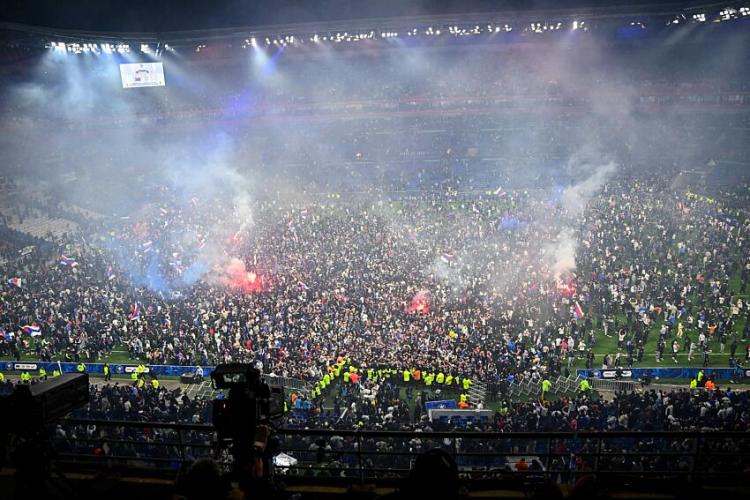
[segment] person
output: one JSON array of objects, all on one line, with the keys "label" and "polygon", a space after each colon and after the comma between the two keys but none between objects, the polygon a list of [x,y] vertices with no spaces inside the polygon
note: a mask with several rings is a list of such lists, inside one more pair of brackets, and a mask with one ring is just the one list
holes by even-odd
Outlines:
[{"label": "person", "polygon": [[591,389],[591,385],[588,379],[583,379],[579,384],[579,392],[583,394],[584,394],[588,393]]},{"label": "person", "polygon": [[60,376],[61,374],[60,370],[58,368],[54,368],[52,374],[52,378],[55,378]]},{"label": "person", "polygon": [[541,385],[542,390],[541,391],[541,399],[543,402],[546,401],[546,397],[547,393],[551,390],[552,384],[549,380],[545,378],[545,379],[542,380]]},{"label": "person", "polygon": [[1,371],[0,374],[0,384],[4,383],[5,381],[5,377],[3,373]]},{"label": "person", "polygon": [[529,467],[524,457],[521,457],[516,463],[515,465],[516,471],[520,472],[524,472],[528,471]]},{"label": "person", "polygon": [[692,391],[692,389],[697,389],[698,385],[698,382],[696,378],[692,378],[690,382],[689,387]]},{"label": "person", "polygon": [[86,369],[86,367],[84,363],[83,362],[79,362],[76,368],[77,372],[80,373],[85,373]]},{"label": "person", "polygon": [[103,368],[104,376],[104,381],[108,383],[111,379],[110,367],[108,363],[105,363]]},{"label": "person", "polygon": [[200,366],[196,366],[195,375],[195,379],[196,383],[200,383],[203,381],[204,373],[203,368],[199,365]]},{"label": "person", "polygon": [[38,371],[39,372],[38,375],[39,380],[47,380],[47,374],[46,370],[42,367],[40,367]]},{"label": "person", "polygon": [[21,383],[28,384],[31,382],[31,376],[28,371],[23,371],[20,376]]}]

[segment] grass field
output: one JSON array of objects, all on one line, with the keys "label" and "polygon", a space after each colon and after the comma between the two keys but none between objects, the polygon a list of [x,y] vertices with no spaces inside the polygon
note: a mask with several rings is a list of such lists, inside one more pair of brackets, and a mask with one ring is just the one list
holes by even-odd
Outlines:
[{"label": "grass field", "polygon": [[[664,360],[660,363],[656,362],[655,356],[659,330],[663,322],[659,320],[652,325],[642,362],[635,362],[632,367],[703,367],[703,358],[702,353],[696,353],[690,362],[687,358],[687,352],[679,352],[678,357],[678,364],[674,363],[671,357],[671,338],[667,343]],[[746,343],[741,342],[741,334],[745,326],[746,319],[742,313],[729,336],[724,354],[719,353],[719,342],[715,339],[710,342],[711,351],[709,367],[718,368],[729,367],[729,352],[733,334],[737,334],[739,345],[736,356],[741,363],[744,359]],[[600,368],[605,355],[609,353],[614,355],[618,351],[616,333],[611,337],[604,336],[603,331],[597,323],[597,341],[593,349],[595,355],[594,368]],[[127,348],[121,345],[116,347],[109,356],[95,361],[125,364],[137,361],[129,358]],[[739,273],[730,279],[730,288],[736,293],[735,298],[741,297],[746,302],[749,294],[738,294],[741,285]],[[35,361],[36,357],[33,350],[33,339],[30,348],[20,356],[22,361]],[[585,369],[585,360],[581,359],[572,364],[572,369]],[[697,339],[697,333],[686,329],[685,333],[690,335],[691,339]],[[618,319],[621,325],[625,323],[625,318],[622,314]],[[53,357],[53,361],[63,361],[62,356]],[[12,359],[0,356],[0,360],[7,361]],[[621,359],[624,367],[626,360],[624,354]]]}]

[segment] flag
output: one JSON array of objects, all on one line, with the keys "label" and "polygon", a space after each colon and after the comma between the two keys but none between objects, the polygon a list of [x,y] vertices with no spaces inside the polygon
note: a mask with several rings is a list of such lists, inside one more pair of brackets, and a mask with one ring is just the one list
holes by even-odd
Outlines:
[{"label": "flag", "polygon": [[584,317],[584,313],[581,308],[578,302],[576,300],[574,309],[574,313],[577,319],[581,319]]},{"label": "flag", "polygon": [[0,338],[7,341],[12,341],[14,338],[14,333],[11,331],[6,331],[4,328],[0,327]]},{"label": "flag", "polygon": [[443,254],[440,258],[444,263],[448,264],[454,259],[454,255],[446,253],[447,254]]},{"label": "flag", "polygon": [[62,255],[61,257],[60,264],[63,265],[72,267],[76,267],[78,264],[75,259],[71,257],[67,257],[66,255]]},{"label": "flag", "polygon": [[309,290],[309,288],[303,281],[299,280],[298,283],[298,284],[300,288],[305,290],[305,291]]},{"label": "flag", "polygon": [[23,333],[28,334],[33,337],[42,335],[41,334],[41,332],[40,327],[35,324],[31,325],[26,325],[22,327],[22,329]]},{"label": "flag", "polygon": [[112,280],[115,279],[116,276],[111,265],[109,265],[107,269],[107,278],[108,280]]},{"label": "flag", "polygon": [[20,287],[18,288],[22,287],[22,279],[18,277],[15,277],[8,280],[8,283],[13,286]]},{"label": "flag", "polygon": [[129,320],[135,320],[140,318],[140,309],[138,303],[137,303],[130,305],[130,313],[128,317]]},{"label": "flag", "polygon": [[503,190],[502,187],[498,187],[494,192],[495,195],[498,196],[502,197],[503,196],[506,194]]}]

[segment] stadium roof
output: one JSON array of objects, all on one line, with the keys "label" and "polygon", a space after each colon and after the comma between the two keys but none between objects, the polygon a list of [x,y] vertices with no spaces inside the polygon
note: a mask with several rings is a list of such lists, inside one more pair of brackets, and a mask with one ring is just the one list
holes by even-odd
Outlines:
[{"label": "stadium roof", "polygon": [[[655,0],[619,0],[608,5],[620,4],[620,7],[601,9],[607,2],[592,0],[463,0],[456,1],[422,0],[413,1],[395,0],[364,1],[360,0],[221,0],[211,1],[181,0],[131,0],[122,3],[104,0],[80,0],[63,2],[59,0],[6,0],[0,4],[0,21],[58,29],[107,32],[124,32],[161,33],[173,31],[294,24],[301,23],[321,23],[379,18],[449,16],[478,14],[491,12],[517,15],[533,13],[539,15],[544,10],[570,9],[569,13],[597,11],[628,12],[638,15],[652,15],[658,13],[679,13],[692,6],[707,5],[707,2],[682,2]],[[737,2],[710,3],[709,7],[722,7]]]}]

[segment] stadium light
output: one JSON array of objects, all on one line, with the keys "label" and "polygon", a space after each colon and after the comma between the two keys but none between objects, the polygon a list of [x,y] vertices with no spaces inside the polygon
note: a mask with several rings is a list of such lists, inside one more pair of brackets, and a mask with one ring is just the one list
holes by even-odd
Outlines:
[{"label": "stadium light", "polygon": [[706,17],[705,13],[700,13],[698,14],[694,14],[692,15],[692,19],[697,22],[704,22],[706,21]]},{"label": "stadium light", "polygon": [[720,19],[724,21],[732,19],[737,17],[737,10],[733,8],[729,7],[728,7],[721,11],[720,11],[719,15]]},{"label": "stadium light", "polygon": [[742,7],[739,9],[739,13],[743,16],[750,16],[750,7]]}]

